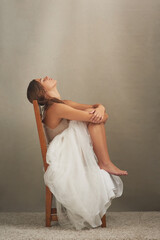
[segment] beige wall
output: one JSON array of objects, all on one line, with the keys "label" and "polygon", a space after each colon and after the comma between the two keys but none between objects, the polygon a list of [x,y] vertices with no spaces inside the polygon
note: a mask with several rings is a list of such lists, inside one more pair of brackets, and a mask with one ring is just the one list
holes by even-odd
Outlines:
[{"label": "beige wall", "polygon": [[0,89],[1,93],[1,133],[0,144],[1,148],[0,201],[0,211],[39,211],[44,210],[45,191],[43,177],[42,160],[33,107],[26,98],[26,90],[30,80],[48,75],[56,79],[58,88],[62,99],[69,99],[82,103],[94,104],[99,102],[105,105],[110,118],[106,124],[106,131],[109,151],[111,159],[119,168],[127,170],[130,175],[121,177],[124,184],[124,191],[123,196],[114,200],[108,211],[143,211],[160,210],[159,174],[160,164],[160,152],[159,148],[160,142],[159,122],[160,114],[160,82],[159,78],[160,72],[160,27],[160,0],[137,0],[133,1],[125,0],[29,0],[19,1],[0,0],[0,23],[1,41],[0,45],[1,67],[0,77],[1,85]]}]

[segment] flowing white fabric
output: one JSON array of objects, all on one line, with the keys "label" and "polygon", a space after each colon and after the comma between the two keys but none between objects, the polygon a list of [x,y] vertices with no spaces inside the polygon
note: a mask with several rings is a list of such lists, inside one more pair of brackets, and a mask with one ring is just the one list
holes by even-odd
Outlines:
[{"label": "flowing white fabric", "polygon": [[104,170],[99,168],[98,164],[98,160],[93,149],[92,140],[89,133],[86,122],[71,120],[68,127],[62,132],[54,137],[52,141],[49,143],[46,156],[46,160],[49,165],[44,175],[44,181],[55,197],[57,211],[58,221],[61,227],[64,228],[80,230],[84,228],[94,228],[100,226],[102,223],[101,219],[111,204],[112,199],[121,196],[123,191],[123,183],[120,177],[115,175],[110,174]]}]

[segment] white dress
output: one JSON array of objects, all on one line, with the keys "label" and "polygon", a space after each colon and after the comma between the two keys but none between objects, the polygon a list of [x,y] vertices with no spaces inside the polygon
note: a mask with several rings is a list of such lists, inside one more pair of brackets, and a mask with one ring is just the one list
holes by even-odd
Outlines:
[{"label": "white dress", "polygon": [[89,133],[86,122],[72,120],[62,119],[58,126],[56,128],[52,129],[43,124],[48,142],[46,160],[49,165],[44,175],[44,181],[46,186],[48,186],[54,197],[57,210],[58,222],[62,228],[80,230],[86,228],[93,228],[101,226],[102,222],[101,219],[111,204],[112,199],[116,198],[121,196],[123,191],[123,183],[120,177],[115,175],[110,174],[104,170],[99,168],[98,164],[98,160],[93,149],[92,140]]}]

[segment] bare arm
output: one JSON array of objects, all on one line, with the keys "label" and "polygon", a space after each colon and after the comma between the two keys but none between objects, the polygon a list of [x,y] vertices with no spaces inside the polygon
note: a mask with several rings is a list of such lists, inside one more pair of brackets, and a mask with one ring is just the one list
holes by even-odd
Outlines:
[{"label": "bare arm", "polygon": [[56,115],[59,119],[63,118],[71,120],[83,121],[95,123],[92,119],[91,121],[92,114],[87,111],[79,110],[72,107],[68,105],[64,104],[55,103],[50,107],[53,108],[53,111],[51,111],[52,114],[56,114]]},{"label": "bare arm", "polygon": [[63,100],[65,103],[73,108],[80,110],[84,110],[88,108],[96,108],[100,106],[103,106],[104,107],[104,111],[105,111],[105,107],[101,104],[92,104],[94,105],[84,104],[79,103],[69,100]]}]

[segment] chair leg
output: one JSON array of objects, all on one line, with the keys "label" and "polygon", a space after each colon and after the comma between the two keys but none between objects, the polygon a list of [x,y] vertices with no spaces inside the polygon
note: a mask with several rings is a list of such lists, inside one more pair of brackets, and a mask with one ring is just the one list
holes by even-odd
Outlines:
[{"label": "chair leg", "polygon": [[104,214],[104,215],[101,220],[102,220],[101,228],[102,227],[106,227],[106,214]]},{"label": "chair leg", "polygon": [[52,198],[53,196],[48,187],[46,185],[46,227],[51,227],[51,214],[52,202]]},{"label": "chair leg", "polygon": [[[53,209],[52,208],[52,200],[53,196],[48,187],[46,185],[46,227],[51,227],[51,213],[53,213],[53,210],[54,210],[55,213],[56,211],[56,209]],[[106,214],[104,214],[104,215],[101,220],[102,220],[102,222],[101,227],[106,227]]]}]

